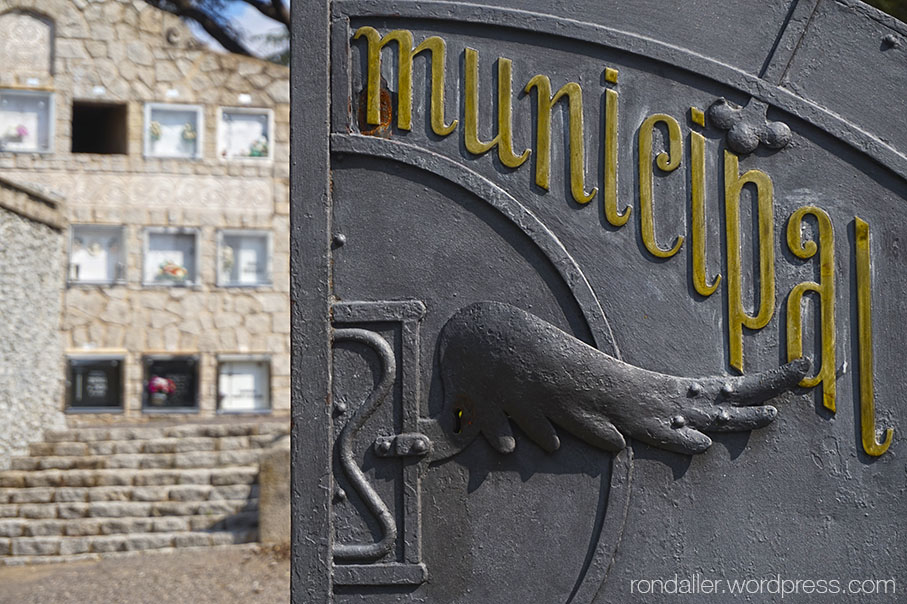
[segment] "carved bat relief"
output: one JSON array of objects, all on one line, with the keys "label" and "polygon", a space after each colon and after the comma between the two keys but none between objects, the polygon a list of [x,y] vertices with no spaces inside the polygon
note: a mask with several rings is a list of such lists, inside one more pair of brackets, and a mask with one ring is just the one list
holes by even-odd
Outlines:
[{"label": "carved bat relief", "polygon": [[456,438],[463,447],[481,432],[496,451],[511,453],[516,444],[509,422],[515,423],[530,439],[551,453],[560,447],[556,426],[605,451],[623,450],[629,437],[666,450],[687,454],[703,453],[712,443],[707,432],[749,431],[772,423],[778,411],[764,402],[796,386],[809,370],[811,362],[803,357],[770,371],[743,377],[682,378],[646,370],[611,357],[531,314],[513,306],[495,302],[480,302],[461,309],[443,327],[440,345],[440,366],[447,411],[459,415],[459,432]]}]

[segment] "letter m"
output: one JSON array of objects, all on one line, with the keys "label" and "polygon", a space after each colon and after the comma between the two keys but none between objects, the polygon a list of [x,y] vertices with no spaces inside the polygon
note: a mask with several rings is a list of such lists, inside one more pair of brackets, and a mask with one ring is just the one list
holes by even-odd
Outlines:
[{"label": "letter m", "polygon": [[409,131],[412,125],[413,75],[413,61],[415,56],[427,50],[431,53],[431,122],[434,133],[440,136],[445,136],[451,133],[457,124],[457,119],[446,125],[444,118],[444,92],[446,69],[446,42],[438,36],[428,37],[414,48],[412,32],[405,30],[394,30],[381,37],[377,30],[371,27],[365,26],[359,28],[354,35],[353,40],[363,37],[368,41],[367,56],[367,101],[366,120],[370,125],[378,125],[380,121],[381,49],[392,41],[398,44],[398,80],[397,125],[399,129]]}]

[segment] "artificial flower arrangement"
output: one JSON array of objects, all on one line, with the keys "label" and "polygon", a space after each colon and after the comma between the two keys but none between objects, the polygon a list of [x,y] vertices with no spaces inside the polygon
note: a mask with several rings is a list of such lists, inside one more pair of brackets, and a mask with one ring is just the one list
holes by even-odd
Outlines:
[{"label": "artificial flower arrangement", "polygon": [[29,132],[26,126],[20,124],[13,128],[9,128],[4,136],[7,141],[14,142],[21,142],[27,135],[28,137]]},{"label": "artificial flower arrangement", "polygon": [[176,390],[176,386],[173,380],[159,376],[153,376],[149,381],[148,388],[150,393],[153,394],[161,393],[167,395],[173,394]]},{"label": "artificial flower arrangement", "polygon": [[268,153],[268,140],[264,137],[259,137],[256,141],[252,143],[248,155],[250,157],[267,157]]},{"label": "artificial flower arrangement", "polygon": [[148,383],[148,388],[150,395],[150,400],[152,405],[163,405],[166,401],[167,397],[176,391],[176,386],[173,380],[159,376],[152,376]]},{"label": "artificial flower arrangement", "polygon": [[223,271],[229,273],[233,267],[235,260],[235,256],[233,248],[225,245],[222,249],[221,258]]},{"label": "artificial flower arrangement", "polygon": [[197,133],[194,127],[191,123],[188,122],[184,124],[182,132],[182,138],[186,141],[194,141],[197,137]]},{"label": "artificial flower arrangement", "polygon": [[170,260],[166,260],[160,264],[158,272],[156,276],[156,280],[161,280],[177,282],[181,282],[185,281],[188,275],[188,270],[184,267]]}]

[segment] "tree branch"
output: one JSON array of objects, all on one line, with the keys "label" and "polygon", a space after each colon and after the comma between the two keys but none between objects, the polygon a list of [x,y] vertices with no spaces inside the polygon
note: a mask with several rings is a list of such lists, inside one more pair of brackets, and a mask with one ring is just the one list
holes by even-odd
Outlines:
[{"label": "tree branch", "polygon": [[242,0],[266,16],[290,28],[290,13],[289,8],[283,0]]},{"label": "tree branch", "polygon": [[254,56],[250,50],[241,42],[238,35],[230,29],[227,25],[217,21],[213,16],[196,7],[191,0],[144,0],[149,4],[154,7],[177,16],[195,21],[210,35],[229,52],[249,56]]}]

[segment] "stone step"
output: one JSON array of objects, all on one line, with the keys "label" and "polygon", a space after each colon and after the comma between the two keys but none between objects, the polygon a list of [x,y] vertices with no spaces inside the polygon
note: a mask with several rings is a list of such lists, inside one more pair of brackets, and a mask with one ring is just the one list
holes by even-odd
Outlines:
[{"label": "stone step", "polygon": [[231,514],[240,512],[257,510],[257,499],[250,498],[243,500],[168,501],[151,502],[135,501],[110,501],[86,503],[82,502],[31,504],[0,504],[0,518],[47,519],[102,518],[181,516],[213,514]]},{"label": "stone step", "polygon": [[279,433],[269,433],[240,436],[226,436],[220,437],[202,436],[181,438],[177,437],[124,440],[103,440],[83,442],[76,441],[42,442],[29,445],[29,455],[49,457],[80,456],[149,453],[182,453],[198,451],[228,451],[248,449],[260,449],[269,447],[283,434]]},{"label": "stone step", "polygon": [[[0,556],[0,566],[28,566],[81,562],[95,562],[103,559],[139,556],[167,555],[174,552],[224,550],[244,551],[257,552],[261,551],[261,546],[253,540],[205,546],[177,547],[167,547],[156,549],[122,551],[52,556]],[[219,541],[219,538],[212,540]]]},{"label": "stone step", "polygon": [[69,556],[83,554],[102,554],[114,552],[140,551],[154,549],[192,547],[206,547],[249,542],[257,539],[257,532],[253,530],[241,530],[239,531],[193,531],[106,535],[71,537],[26,537],[7,539],[0,538],[0,564],[7,564],[18,557],[40,557]]},{"label": "stone step", "polygon": [[165,532],[209,531],[232,531],[256,528],[258,523],[258,511],[243,511],[235,513],[210,514],[179,516],[104,518],[84,518],[43,520],[13,519],[0,519],[0,539],[11,539],[23,537],[64,537]]},{"label": "stone step", "polygon": [[257,511],[240,511],[242,512],[178,516],[103,518],[88,518],[33,520],[18,518],[0,519],[0,538],[63,536],[87,536],[132,533],[159,532],[171,532],[251,529],[257,527],[258,517]]},{"label": "stone step", "polygon": [[217,467],[229,465],[248,465],[257,463],[263,449],[242,449],[223,451],[191,451],[183,453],[149,453],[73,456],[40,456],[12,457],[10,469],[24,471],[49,470],[54,469],[65,470],[116,469],[157,469]]},{"label": "stone step", "polygon": [[259,423],[248,422],[240,423],[198,423],[169,426],[99,427],[89,427],[47,431],[44,435],[44,441],[49,443],[114,441],[149,440],[155,439],[208,437],[210,438],[237,437],[259,435],[280,435],[289,433],[289,420],[284,421]]},{"label": "stone step", "polygon": [[64,470],[54,469],[33,471],[9,470],[0,472],[0,488],[53,487],[142,486],[195,485],[208,485],[219,486],[243,484],[251,484],[257,481],[258,465],[240,465],[211,468],[161,469],[86,469]]},{"label": "stone step", "polygon": [[257,485],[247,484],[232,484],[223,486],[201,485],[124,486],[72,487],[38,487],[17,489],[13,488],[0,488],[0,504],[59,503],[116,501],[138,501],[151,502],[172,500],[176,501],[209,500],[223,500],[246,499],[251,496],[257,497],[258,489]]}]

